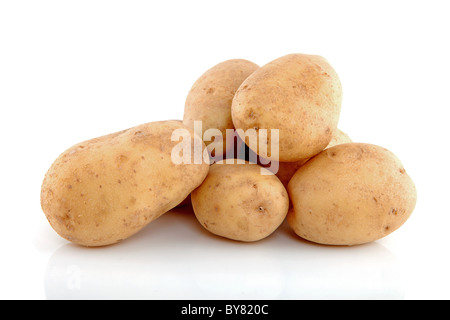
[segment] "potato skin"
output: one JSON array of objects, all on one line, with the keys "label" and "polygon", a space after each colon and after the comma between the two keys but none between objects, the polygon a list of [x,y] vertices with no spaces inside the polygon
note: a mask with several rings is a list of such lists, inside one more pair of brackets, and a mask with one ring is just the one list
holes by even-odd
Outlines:
[{"label": "potato skin", "polygon": [[[188,129],[179,121],[162,121],[145,124],[123,131],[87,141],[73,146],[57,158],[48,171],[44,179],[41,190],[41,206],[50,224],[59,235],[68,240],[84,246],[103,246],[118,242],[129,237],[185,199],[206,177],[210,163],[174,165],[171,160],[171,150],[178,142],[170,141],[173,130],[181,128]],[[192,139],[200,139],[192,133]]]},{"label": "potato skin", "polygon": [[334,146],[346,143],[351,143],[352,141],[348,134],[338,128],[337,128],[335,132],[333,133],[331,141],[329,143],[325,149],[330,148]]},{"label": "potato skin", "polygon": [[[289,182],[292,177],[299,168],[310,159],[305,159],[300,161],[292,162],[280,162],[278,171],[276,174],[277,176],[283,184],[287,188]],[[352,142],[351,138],[347,134],[338,128],[333,134],[331,141],[325,149],[332,147],[339,144],[348,143]]]},{"label": "potato skin", "polygon": [[284,187],[275,175],[261,175],[261,170],[268,171],[260,166],[246,162],[245,164],[225,164],[219,161],[211,166],[208,176],[199,188],[193,191],[191,195],[193,209],[198,220],[203,227],[212,233],[230,239],[248,242],[261,240],[274,232],[285,219],[289,205],[288,194]]},{"label": "potato skin", "polygon": [[[340,81],[336,72],[324,58],[315,55],[297,54],[290,54],[277,59],[259,68],[244,81],[235,94],[232,104],[232,118],[235,128],[250,129],[279,129],[279,159],[274,159],[270,149],[271,142],[269,137],[267,148],[270,158],[282,162],[290,162],[299,161],[311,157],[323,150],[331,140],[333,132],[337,127],[340,113],[342,97],[342,90]],[[262,156],[258,147],[255,152]]]},{"label": "potato skin", "polygon": [[386,149],[375,145],[359,143],[347,143],[324,150],[301,167],[294,175],[288,185],[288,191],[293,205],[288,214],[287,220],[296,234],[305,239],[318,243],[332,245],[354,245],[366,243],[382,238],[399,228],[409,217],[414,209],[417,195],[415,186],[412,180],[406,173],[401,163],[393,153]]},{"label": "potato skin", "polygon": [[[222,133],[224,143],[222,151],[217,147],[214,156],[221,156],[226,154],[227,148],[232,147],[226,145],[226,129],[235,129],[231,117],[231,106],[232,100],[236,91],[244,80],[252,73],[260,67],[254,63],[244,59],[232,59],[220,63],[212,67],[199,77],[193,85],[186,99],[183,119],[183,123],[192,130],[194,129],[194,121],[202,120],[202,136],[205,131],[210,128],[219,129]],[[204,141],[207,146],[211,145],[211,141]]]}]

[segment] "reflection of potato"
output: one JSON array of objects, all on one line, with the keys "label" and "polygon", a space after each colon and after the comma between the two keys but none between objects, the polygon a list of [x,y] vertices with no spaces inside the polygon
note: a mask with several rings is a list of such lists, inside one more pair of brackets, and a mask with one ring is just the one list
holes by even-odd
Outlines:
[{"label": "reflection of potato", "polygon": [[[278,171],[276,174],[280,181],[284,184],[286,188],[290,180],[297,170],[305,163],[310,159],[305,159],[300,161],[292,162],[280,162]],[[336,145],[346,143],[352,142],[349,136],[338,128],[334,133],[330,142],[326,148],[329,148]]]},{"label": "reflection of potato", "polygon": [[379,239],[398,229],[409,217],[415,207],[416,199],[416,190],[413,182],[407,174],[401,163],[394,154],[384,148],[368,144],[356,143],[347,143],[326,149],[303,165],[294,175],[288,185],[289,194],[293,206],[289,212],[288,221],[293,230],[301,237],[314,242],[333,245],[352,245],[365,243]]},{"label": "reflection of potato", "polygon": [[[263,129],[279,129],[279,159],[275,159],[271,149],[271,144],[277,145],[275,141],[271,141],[271,135],[268,133],[267,142],[268,157],[282,162],[291,162],[309,158],[320,152],[328,145],[337,126],[340,113],[342,94],[341,85],[337,74],[327,61],[319,56],[300,54],[291,54],[275,60],[263,66],[250,75],[241,85],[235,94],[232,105],[232,118],[235,128],[241,128],[245,131],[252,129],[258,130]],[[266,145],[260,145],[255,152],[264,157],[261,150]],[[240,137],[249,144],[242,136]]]},{"label": "reflection of potato", "polygon": [[[249,163],[241,164],[226,164],[222,161],[211,166],[207,177],[200,187],[193,191],[191,195],[192,203],[195,214],[201,225],[214,234],[231,239],[245,241],[256,241],[267,237],[277,229],[286,216],[289,204],[287,192],[277,177],[258,165]],[[262,175],[261,170],[269,174],[270,175]]]},{"label": "reflection of potato", "polygon": [[[165,121],[145,124],[134,128],[78,144],[64,152],[53,164],[47,173],[42,186],[41,195],[41,204],[49,222],[58,234],[70,241],[87,246],[101,246],[115,243],[136,233],[146,225],[181,202],[204,180],[209,168],[209,163],[175,165],[171,159],[172,148],[179,143],[171,141],[172,132],[177,129],[186,129],[180,121]],[[199,139],[191,133],[191,147],[194,147],[193,139]]]},{"label": "reflection of potato", "polygon": [[195,82],[186,98],[183,123],[191,129],[194,130],[194,121],[202,121],[202,137],[206,130],[211,129],[219,129],[223,138],[222,142],[214,140],[214,143],[204,140],[211,154],[215,146],[215,148],[213,156],[220,156],[226,153],[227,149],[232,146],[226,146],[226,129],[234,129],[233,123],[231,117],[231,105],[234,94],[244,80],[259,67],[255,64],[249,61],[242,59],[231,59],[218,64],[207,71]]}]

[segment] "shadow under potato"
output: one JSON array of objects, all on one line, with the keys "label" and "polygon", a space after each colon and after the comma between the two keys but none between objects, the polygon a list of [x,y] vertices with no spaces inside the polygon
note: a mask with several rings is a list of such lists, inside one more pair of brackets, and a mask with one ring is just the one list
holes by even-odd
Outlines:
[{"label": "shadow under potato", "polygon": [[138,234],[116,245],[100,249],[88,248],[69,243],[56,250],[49,260],[44,280],[46,297],[50,299],[277,299],[354,298],[398,299],[403,297],[404,291],[400,275],[401,271],[393,254],[378,242],[352,247],[332,247],[313,244],[294,236],[285,222],[277,231],[263,241],[244,243],[215,236],[204,229],[197,221],[190,207],[174,209],[156,220]]}]

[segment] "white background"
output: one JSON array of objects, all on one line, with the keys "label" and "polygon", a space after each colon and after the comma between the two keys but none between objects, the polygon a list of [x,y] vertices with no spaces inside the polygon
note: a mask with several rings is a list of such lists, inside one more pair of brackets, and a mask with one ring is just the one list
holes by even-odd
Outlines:
[{"label": "white background", "polygon": [[[0,78],[1,140],[0,299],[142,298],[149,299],[193,298],[208,299],[297,299],[301,298],[450,299],[450,278],[449,235],[450,215],[448,202],[450,189],[448,181],[450,85],[449,9],[444,1],[79,1],[0,1]],[[69,244],[52,230],[40,208],[40,187],[46,171],[59,154],[75,143],[155,120],[182,119],[185,98],[193,82],[206,70],[219,62],[233,58],[244,58],[262,65],[278,57],[294,52],[317,54],[326,57],[339,74],[345,92],[339,127],[357,141],[381,145],[396,153],[417,185],[418,201],[413,215],[398,231],[376,242],[358,247],[326,247],[299,240],[285,224],[270,237],[257,243],[245,244],[218,238],[201,229],[191,212],[169,212],[135,236],[120,244],[104,248],[88,249]]]}]

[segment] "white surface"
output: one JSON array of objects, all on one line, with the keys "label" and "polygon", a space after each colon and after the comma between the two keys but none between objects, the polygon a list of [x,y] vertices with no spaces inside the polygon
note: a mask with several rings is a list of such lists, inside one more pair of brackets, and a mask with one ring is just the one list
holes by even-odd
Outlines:
[{"label": "white surface", "polygon": [[[214,299],[341,298],[450,299],[450,266],[448,228],[450,224],[449,197],[448,141],[450,52],[448,37],[450,26],[446,1],[271,1],[90,1],[0,1],[0,58],[1,162],[0,295],[1,299],[132,298],[197,298]],[[339,74],[344,89],[344,99],[339,127],[357,141],[379,144],[396,153],[417,185],[418,201],[415,211],[406,224],[388,237],[371,244],[355,247],[330,247],[315,245],[299,239],[284,225],[269,238],[251,245],[213,237],[199,226],[191,212],[170,212],[127,241],[111,247],[88,249],[69,244],[52,230],[41,211],[39,202],[40,188],[45,172],[59,154],[75,143],[150,121],[182,118],[185,97],[192,84],[205,70],[219,62],[233,58],[244,58],[262,65],[280,56],[295,52],[319,54],[327,58]]]}]

